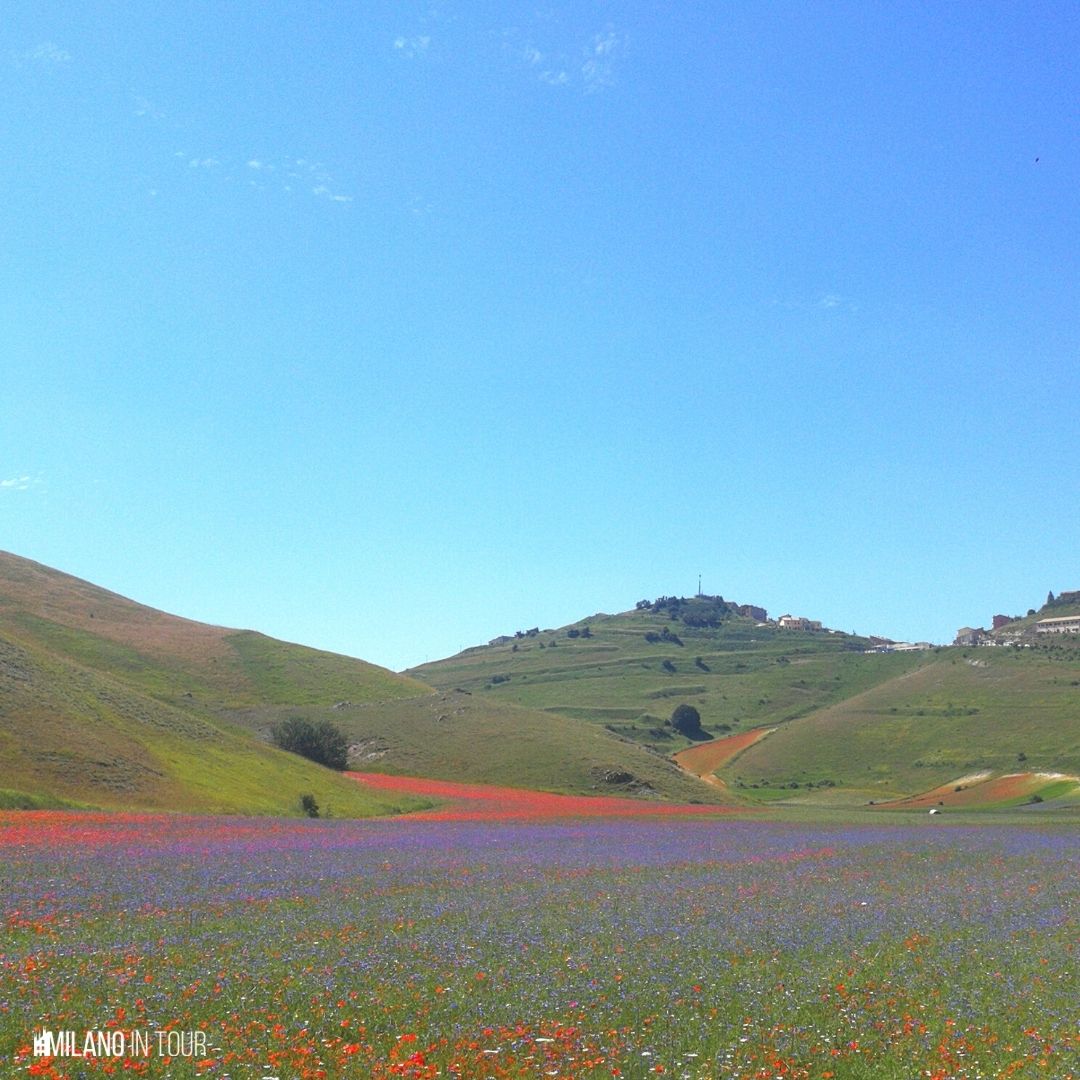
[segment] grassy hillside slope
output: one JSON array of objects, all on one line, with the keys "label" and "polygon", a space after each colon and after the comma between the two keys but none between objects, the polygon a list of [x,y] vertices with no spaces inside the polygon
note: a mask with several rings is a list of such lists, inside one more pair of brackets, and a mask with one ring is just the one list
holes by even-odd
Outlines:
[{"label": "grassy hillside slope", "polygon": [[417,695],[420,684],[364,662],[270,639],[258,634],[204,625],[150,609],[73,577],[7,553],[0,553],[0,805],[71,804],[111,807],[247,813],[299,813],[300,794],[313,794],[321,807],[341,815],[366,815],[407,809],[409,801],[366,794],[340,775],[270,747],[220,717],[222,710],[284,702],[329,704],[342,699],[360,701]]},{"label": "grassy hillside slope", "polygon": [[717,738],[764,727],[776,729],[717,768],[731,790],[756,799],[855,803],[914,794],[982,769],[998,774],[1020,769],[1080,776],[1080,643],[1059,638],[1020,648],[942,649],[868,655],[864,639],[839,634],[786,631],[732,614],[715,626],[693,627],[670,618],[670,612],[645,609],[614,615],[599,615],[561,629],[525,634],[476,648],[410,672],[440,689],[459,686],[489,701],[504,701],[589,721],[671,756],[695,745],[664,722],[683,700],[699,709],[704,730]]},{"label": "grassy hillside slope", "polygon": [[243,813],[297,813],[301,794],[313,794],[320,807],[341,816],[391,812],[414,804],[404,797],[374,795],[336,774],[273,748],[267,741],[273,722],[293,716],[327,717],[348,735],[354,767],[456,780],[484,781],[574,793],[605,793],[675,800],[724,801],[724,796],[656,755],[593,725],[466,694],[440,695],[423,683],[353,659],[279,641],[251,632],[209,626],[150,609],[80,580],[17,557],[0,553],[0,806],[76,804]]},{"label": "grassy hillside slope", "polygon": [[799,632],[758,625],[754,619],[732,614],[717,627],[692,627],[671,619],[665,612],[635,611],[614,615],[600,614],[566,627],[471,649],[450,658],[413,669],[409,673],[440,689],[461,687],[492,701],[509,702],[599,724],[622,736],[669,755],[693,744],[664,724],[677,704],[687,701],[699,710],[705,731],[715,735],[795,719],[927,663],[928,653],[863,655],[868,641],[845,634]]},{"label": "grassy hillside slope", "polygon": [[694,802],[732,802],[732,797],[684,773],[663,756],[618,737],[599,726],[574,719],[491,700],[484,694],[453,690],[390,702],[342,705],[328,709],[275,708],[246,711],[235,718],[262,734],[287,715],[330,720],[349,738],[351,766],[357,770],[396,773],[458,781],[465,780],[573,794],[604,794]]},{"label": "grassy hillside slope", "polygon": [[827,780],[878,799],[924,791],[975,772],[1007,773],[1019,770],[1080,774],[1080,651],[1062,649],[948,649],[919,668],[781,728],[747,750],[720,773],[730,783],[791,790],[790,784]]}]

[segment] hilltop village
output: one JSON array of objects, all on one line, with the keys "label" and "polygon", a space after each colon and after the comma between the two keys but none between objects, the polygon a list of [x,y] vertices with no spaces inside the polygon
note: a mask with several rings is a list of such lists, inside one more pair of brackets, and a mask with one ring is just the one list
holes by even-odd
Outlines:
[{"label": "hilltop village", "polygon": [[[1062,592],[1056,596],[1051,591],[1042,610],[1031,609],[1024,615],[994,614],[989,628],[964,626],[958,630],[951,644],[955,646],[1025,646],[1049,636],[1080,634],[1080,590]],[[725,617],[733,615],[754,619],[757,627],[778,630],[840,635],[845,632],[824,626],[822,621],[788,613],[771,618],[766,609],[757,605],[737,603],[699,592],[691,598],[662,596],[654,600],[641,600],[635,606],[635,610],[657,613],[662,612],[691,626],[718,626]],[[866,653],[914,652],[930,650],[940,646],[927,641],[909,642],[871,635]],[[487,645],[497,646],[554,632],[536,627],[491,639]],[[568,637],[590,636],[589,628],[567,630]]]},{"label": "hilltop village", "polygon": [[963,627],[958,630],[953,644],[959,646],[1006,646],[1028,645],[1033,641],[1053,635],[1080,634],[1080,611],[1073,610],[1059,616],[1042,614],[1057,609],[1080,609],[1080,590],[1061,592],[1056,598],[1051,590],[1048,595],[1046,603],[1039,613],[1030,608],[1026,616],[1012,616],[997,614],[993,616],[990,629],[982,628]]}]

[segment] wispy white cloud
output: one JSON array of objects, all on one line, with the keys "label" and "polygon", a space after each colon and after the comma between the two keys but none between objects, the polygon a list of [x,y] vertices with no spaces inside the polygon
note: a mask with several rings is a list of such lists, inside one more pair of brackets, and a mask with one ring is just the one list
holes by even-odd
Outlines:
[{"label": "wispy white cloud", "polygon": [[570,80],[570,75],[565,69],[553,70],[548,69],[541,72],[538,77],[540,81],[546,84],[556,86],[565,86],[569,84]]},{"label": "wispy white cloud", "polygon": [[70,64],[72,60],[72,54],[67,50],[50,41],[46,41],[33,48],[20,52],[9,52],[9,58],[16,67],[36,67],[43,70],[54,69]]},{"label": "wispy white cloud", "polygon": [[393,45],[396,52],[407,59],[414,59],[424,55],[429,49],[431,42],[431,35],[418,35],[413,37],[399,36],[394,39]]},{"label": "wispy white cloud", "polygon": [[353,202],[353,197],[348,195],[336,194],[331,188],[324,184],[319,184],[311,189],[311,193],[315,196],[328,199],[333,202],[344,203]]},{"label": "wispy white cloud", "polygon": [[6,492],[23,491],[28,490],[40,483],[40,478],[36,478],[24,473],[23,475],[0,480],[0,492]]},{"label": "wispy white cloud", "polygon": [[422,196],[417,195],[411,198],[408,205],[409,213],[415,218],[425,217],[433,211],[433,205]]},{"label": "wispy white cloud", "polygon": [[603,32],[594,35],[590,44],[585,50],[584,61],[580,67],[585,93],[595,93],[614,85],[616,65],[625,49],[625,39],[609,27]]},{"label": "wispy white cloud", "polygon": [[794,311],[836,311],[857,312],[859,308],[858,304],[850,298],[835,292],[825,292],[812,299],[796,299],[776,300],[772,301],[772,305]]},{"label": "wispy white cloud", "polygon": [[133,111],[134,115],[147,118],[155,121],[159,121],[165,119],[165,113],[161,110],[152,102],[144,97],[135,97]]},{"label": "wispy white cloud", "polygon": [[415,13],[408,21],[413,24],[408,31],[400,33],[393,38],[392,45],[395,54],[403,58],[412,60],[424,57],[433,46],[433,32],[438,32],[446,20],[440,4],[432,3],[423,10]]},{"label": "wispy white cloud", "polygon": [[[565,67],[565,57],[552,56],[545,53],[534,44],[529,43],[518,50],[518,56],[525,66],[535,71],[538,80],[550,85],[562,86],[568,84],[570,80],[569,74]],[[505,37],[513,36],[513,32],[506,32]]]},{"label": "wispy white cloud", "polygon": [[289,156],[272,159],[262,156],[246,156],[235,158],[193,155],[188,151],[178,150],[173,154],[174,160],[185,164],[189,172],[217,176],[219,180],[263,191],[278,190],[287,194],[306,191],[315,197],[342,204],[354,201],[354,196],[343,190],[331,171],[321,162],[312,159]]},{"label": "wispy white cloud", "polygon": [[596,93],[615,85],[618,67],[626,51],[626,36],[610,25],[600,32],[593,34],[586,43],[575,48],[570,42],[548,42],[546,48],[537,44],[532,35],[551,36],[549,21],[538,18],[534,26],[526,30],[516,27],[502,31],[504,46],[516,61],[532,72],[539,82],[556,87],[577,87],[581,92],[589,94]]},{"label": "wispy white cloud", "polygon": [[827,310],[841,309],[849,311],[858,311],[857,305],[848,298],[836,293],[826,293],[819,297],[815,305],[818,309]]}]

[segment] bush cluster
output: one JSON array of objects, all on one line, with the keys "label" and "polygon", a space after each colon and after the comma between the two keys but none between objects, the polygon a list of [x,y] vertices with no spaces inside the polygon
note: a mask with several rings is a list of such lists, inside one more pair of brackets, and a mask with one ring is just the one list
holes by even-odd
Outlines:
[{"label": "bush cluster", "polygon": [[344,734],[327,719],[314,723],[301,717],[292,717],[274,726],[272,733],[273,741],[281,748],[337,770],[346,770],[348,763],[348,746]]},{"label": "bush cluster", "polygon": [[671,715],[670,722],[673,727],[682,734],[692,737],[702,732],[700,712],[693,706],[685,703],[676,707]]},{"label": "bush cluster", "polygon": [[680,620],[688,627],[709,628],[717,628],[722,624],[726,616],[736,611],[736,606],[724,600],[723,596],[714,596],[703,595],[691,598],[668,596],[662,596],[653,601],[641,600],[635,606],[638,611],[648,610],[654,613],[666,612],[671,620]]}]

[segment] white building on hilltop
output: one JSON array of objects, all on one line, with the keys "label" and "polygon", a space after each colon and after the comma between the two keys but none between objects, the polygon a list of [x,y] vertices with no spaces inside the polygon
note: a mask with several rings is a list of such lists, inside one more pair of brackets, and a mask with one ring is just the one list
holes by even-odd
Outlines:
[{"label": "white building on hilltop", "polygon": [[1034,624],[1035,633],[1050,634],[1080,633],[1080,616],[1066,616],[1040,620]]},{"label": "white building on hilltop", "polygon": [[801,617],[796,617],[789,614],[785,614],[780,617],[777,622],[778,627],[782,629],[809,631],[821,631],[823,628],[821,621],[811,620]]}]

